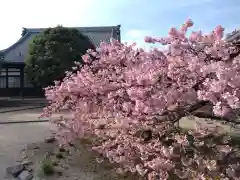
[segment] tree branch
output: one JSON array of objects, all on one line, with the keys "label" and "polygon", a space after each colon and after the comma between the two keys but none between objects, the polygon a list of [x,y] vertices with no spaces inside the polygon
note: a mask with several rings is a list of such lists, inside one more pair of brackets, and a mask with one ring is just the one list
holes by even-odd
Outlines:
[{"label": "tree branch", "polygon": [[208,105],[209,104],[211,103],[207,101],[200,101],[195,104],[191,105],[187,111],[190,112],[196,111],[197,110],[203,107],[204,106]]},{"label": "tree branch", "polygon": [[203,107],[207,105],[211,105],[210,102],[206,101],[200,101],[194,104],[189,107],[185,107],[177,108],[177,109],[173,111],[167,112],[165,114],[155,117],[155,121],[158,122],[169,121],[175,123],[177,122],[183,117],[191,115],[194,116],[201,118],[207,118],[220,121],[232,123],[238,125],[236,124],[240,124],[240,121],[235,121],[232,119],[227,117],[215,116],[214,114],[207,112],[202,112],[196,111]]},{"label": "tree branch", "polygon": [[165,112],[161,115],[156,116],[153,118],[156,123],[159,123],[165,121],[173,122],[174,123],[178,121],[183,117],[190,114],[191,113],[205,106],[210,103],[207,101],[200,101],[188,107],[180,107],[172,111],[167,111]]},{"label": "tree branch", "polygon": [[211,119],[225,122],[232,123],[237,125],[240,124],[240,121],[236,121],[232,120],[229,118],[225,117],[217,116],[203,112],[195,112],[191,113],[192,115],[197,117],[200,118],[207,118]]}]

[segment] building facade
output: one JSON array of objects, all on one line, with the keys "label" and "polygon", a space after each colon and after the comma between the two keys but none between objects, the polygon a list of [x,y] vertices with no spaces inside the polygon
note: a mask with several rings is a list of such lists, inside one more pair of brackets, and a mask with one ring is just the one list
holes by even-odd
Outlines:
[{"label": "building facade", "polygon": [[[15,43],[6,49],[0,51],[0,61],[2,66],[0,76],[0,96],[37,96],[42,94],[42,90],[33,88],[33,86],[28,82],[24,73],[24,60],[28,52],[29,43],[33,38],[35,36],[46,29],[42,28],[24,28],[24,33],[20,39]],[[102,41],[109,42],[112,38],[120,41],[120,25],[115,26],[93,27],[76,27],[80,32],[89,37],[89,38],[96,47],[98,47]]]}]

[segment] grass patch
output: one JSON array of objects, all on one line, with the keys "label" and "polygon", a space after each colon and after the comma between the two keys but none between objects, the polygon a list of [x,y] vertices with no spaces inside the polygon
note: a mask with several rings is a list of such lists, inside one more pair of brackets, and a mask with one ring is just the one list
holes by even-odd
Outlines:
[{"label": "grass patch", "polygon": [[41,172],[46,176],[50,176],[54,174],[55,172],[54,166],[52,162],[48,160],[44,160],[41,165]]}]

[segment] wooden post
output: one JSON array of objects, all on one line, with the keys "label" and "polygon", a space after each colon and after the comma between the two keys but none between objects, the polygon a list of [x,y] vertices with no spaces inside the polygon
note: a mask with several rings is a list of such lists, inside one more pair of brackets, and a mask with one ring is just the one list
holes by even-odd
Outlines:
[{"label": "wooden post", "polygon": [[23,98],[24,96],[24,70],[21,66],[20,71],[20,97]]},{"label": "wooden post", "polygon": [[6,85],[6,88],[9,88],[8,84],[9,86],[8,79],[8,67],[6,67],[5,74],[6,72],[5,76],[6,80],[5,78],[6,83],[5,81]]}]

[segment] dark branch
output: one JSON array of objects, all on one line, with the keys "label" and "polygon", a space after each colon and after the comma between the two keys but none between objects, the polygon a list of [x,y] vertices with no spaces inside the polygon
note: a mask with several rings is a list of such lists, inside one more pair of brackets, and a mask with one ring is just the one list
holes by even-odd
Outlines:
[{"label": "dark branch", "polygon": [[192,115],[197,117],[200,118],[206,118],[216,120],[225,122],[232,123],[237,125],[240,124],[240,121],[236,121],[232,120],[229,118],[225,117],[217,116],[210,114],[208,114],[204,112],[193,112]]},{"label": "dark branch", "polygon": [[199,109],[202,108],[202,107],[207,105],[210,104],[208,101],[201,101],[199,102],[198,102],[195,104],[189,107],[190,108],[186,110],[189,112],[190,112],[190,113]]},{"label": "dark branch", "polygon": [[190,115],[195,116],[199,118],[206,118],[221,121],[236,124],[236,125],[240,124],[240,121],[238,121],[232,120],[235,118],[223,117],[219,116],[215,116],[214,114],[208,112],[202,111],[200,112],[196,110],[198,110],[203,107],[207,105],[211,105],[210,102],[206,101],[200,101],[195,104],[194,104],[189,107],[185,107],[177,108],[176,110],[167,112],[165,114],[155,117],[155,121],[158,123],[162,122],[167,121],[174,123],[178,122],[182,117],[188,116]]}]

